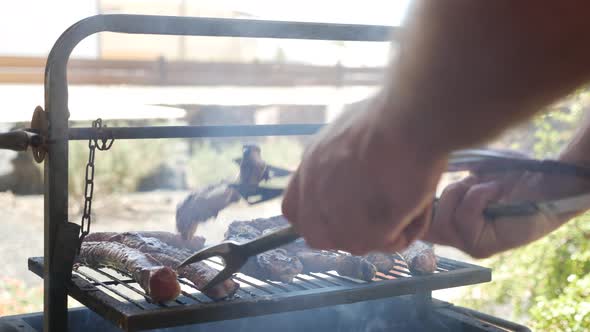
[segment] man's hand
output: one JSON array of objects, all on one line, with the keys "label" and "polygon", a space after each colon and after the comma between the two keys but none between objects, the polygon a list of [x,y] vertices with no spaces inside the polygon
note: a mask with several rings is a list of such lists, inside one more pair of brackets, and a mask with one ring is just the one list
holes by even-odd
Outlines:
[{"label": "man's hand", "polygon": [[[285,195],[282,211],[313,247],[344,249],[358,254],[373,250],[399,250],[424,233],[430,222],[430,208],[436,184],[445,167],[447,152],[480,144],[491,139],[513,124],[526,119],[590,79],[590,48],[578,36],[590,33],[590,22],[586,15],[590,2],[573,3],[560,1],[486,1],[416,0],[399,37],[398,51],[387,74],[380,98],[372,100],[362,111],[351,111],[327,128],[309,148]],[[504,243],[493,248],[483,244],[497,242],[492,237],[516,230],[499,222],[493,226],[480,225],[471,235],[489,234],[490,240],[481,240],[467,248],[484,255],[523,243],[503,239]],[[461,197],[450,208],[460,204],[463,198],[468,201],[496,198],[495,185],[480,184],[472,193],[448,195]],[[451,225],[454,212],[448,218],[439,220],[440,225]],[[453,244],[466,235],[456,233]],[[528,238],[537,238],[537,231],[532,231]]]},{"label": "man's hand", "polygon": [[525,172],[515,172],[507,175],[481,176],[471,176],[459,182],[449,185],[442,194],[436,208],[431,226],[423,239],[439,244],[453,246],[476,258],[485,258],[500,252],[530,243],[553,231],[578,213],[573,213],[565,215],[551,215],[541,214],[529,217],[507,217],[494,220],[486,220],[483,216],[483,210],[491,203],[497,202],[512,203],[524,200],[538,201],[555,199],[577,194],[590,189],[590,181],[578,177],[537,174]]},{"label": "man's hand", "polygon": [[283,212],[286,217],[304,237],[312,247],[324,249],[341,249],[356,254],[363,254],[373,250],[400,250],[425,232],[431,219],[430,210],[437,182],[446,165],[446,153],[435,150],[433,143],[429,146],[417,146],[419,139],[413,140],[414,136],[421,133],[407,133],[402,130],[390,130],[392,126],[381,129],[379,112],[383,111],[375,98],[352,106],[340,118],[324,129],[306,151],[302,163],[294,175],[284,197]]}]

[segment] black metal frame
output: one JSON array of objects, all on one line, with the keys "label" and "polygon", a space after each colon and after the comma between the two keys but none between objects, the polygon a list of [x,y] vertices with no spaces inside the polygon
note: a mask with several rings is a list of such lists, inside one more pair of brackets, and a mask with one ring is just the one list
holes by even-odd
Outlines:
[{"label": "black metal frame", "polygon": [[[68,284],[71,277],[71,267],[75,250],[78,226],[68,222],[68,140],[73,139],[88,139],[90,135],[87,128],[70,129],[68,125],[68,103],[67,63],[72,51],[80,41],[92,34],[104,31],[135,34],[210,36],[328,40],[387,42],[397,33],[396,28],[381,26],[268,21],[136,15],[99,15],[84,19],[73,25],[62,34],[53,46],[47,61],[45,73],[45,109],[48,113],[49,131],[48,136],[48,155],[45,165],[44,255],[46,259],[43,272],[44,282],[44,331],[67,331],[67,306]],[[112,128],[113,138],[218,137],[223,136],[305,135],[313,133],[318,128],[308,125],[277,125],[273,126],[190,127],[183,129],[175,127],[161,128]]]}]

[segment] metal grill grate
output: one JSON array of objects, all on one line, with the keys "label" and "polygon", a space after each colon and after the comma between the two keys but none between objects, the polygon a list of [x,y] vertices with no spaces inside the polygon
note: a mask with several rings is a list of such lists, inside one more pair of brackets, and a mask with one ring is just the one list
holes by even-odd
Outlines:
[{"label": "metal grill grate", "polygon": [[[239,273],[233,279],[240,284],[240,288],[233,298],[215,302],[198,291],[190,281],[180,278],[182,293],[174,302],[154,304],[134,280],[124,273],[108,268],[91,268],[87,266],[80,266],[74,271],[71,284],[68,289],[69,295],[126,331],[169,327],[188,324],[238,318],[370,300],[491,281],[491,270],[481,267],[440,257],[437,272],[431,275],[412,276],[402,260],[397,260],[395,267],[388,274],[378,273],[372,283],[341,276],[334,272],[299,274],[291,284],[258,279]],[[29,270],[42,277],[43,265],[43,257],[29,258]],[[211,259],[206,262],[215,269],[222,268],[221,261]]]}]

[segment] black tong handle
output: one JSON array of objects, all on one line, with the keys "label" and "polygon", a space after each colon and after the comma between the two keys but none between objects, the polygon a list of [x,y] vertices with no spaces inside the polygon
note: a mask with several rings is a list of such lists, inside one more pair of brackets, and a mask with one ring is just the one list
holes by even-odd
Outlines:
[{"label": "black tong handle", "polygon": [[258,238],[251,241],[245,243],[240,246],[244,250],[244,254],[248,256],[253,256],[267,251],[273,249],[283,246],[292,242],[296,240],[301,237],[295,230],[292,226],[288,226],[279,230],[266,234]]}]

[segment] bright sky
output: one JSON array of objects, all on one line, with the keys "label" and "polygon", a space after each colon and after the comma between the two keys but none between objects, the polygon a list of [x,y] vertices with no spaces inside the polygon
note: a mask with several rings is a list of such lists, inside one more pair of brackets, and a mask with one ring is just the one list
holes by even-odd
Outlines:
[{"label": "bright sky", "polygon": [[[63,31],[72,24],[81,19],[96,14],[100,0],[6,0],[0,15],[0,55],[46,55],[55,41]],[[251,14],[264,19],[307,21],[389,25],[399,25],[411,0],[372,0],[354,1],[332,0],[295,0],[291,1],[263,0],[215,0],[216,5]],[[93,56],[96,51],[96,39],[90,38],[84,41],[75,51],[74,55]],[[159,4],[170,5],[179,4],[181,0],[125,0],[129,2],[133,1],[146,4]],[[186,0],[193,4],[202,1],[213,2],[210,0]]]}]

